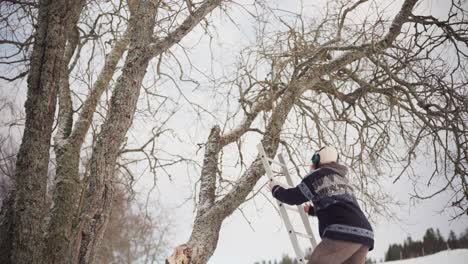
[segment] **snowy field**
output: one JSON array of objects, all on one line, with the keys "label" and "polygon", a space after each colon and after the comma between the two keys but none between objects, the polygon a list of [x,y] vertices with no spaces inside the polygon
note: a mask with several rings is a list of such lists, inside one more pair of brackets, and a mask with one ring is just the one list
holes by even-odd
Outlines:
[{"label": "snowy field", "polygon": [[457,250],[452,250],[440,252],[435,254],[417,258],[396,261],[384,262],[390,264],[468,264],[468,249],[455,249]]}]

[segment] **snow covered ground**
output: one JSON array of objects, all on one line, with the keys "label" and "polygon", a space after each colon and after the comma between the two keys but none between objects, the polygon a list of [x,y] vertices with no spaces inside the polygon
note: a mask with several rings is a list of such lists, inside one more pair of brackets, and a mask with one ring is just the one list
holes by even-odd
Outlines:
[{"label": "snow covered ground", "polygon": [[417,258],[395,261],[383,262],[389,264],[468,264],[468,249],[457,249],[453,250],[443,251],[435,254]]}]

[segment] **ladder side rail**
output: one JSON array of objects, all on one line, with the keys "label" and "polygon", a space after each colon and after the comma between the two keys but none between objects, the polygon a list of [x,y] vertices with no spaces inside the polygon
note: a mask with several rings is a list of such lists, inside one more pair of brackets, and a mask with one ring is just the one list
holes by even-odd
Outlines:
[{"label": "ladder side rail", "polygon": [[[300,215],[302,222],[304,226],[310,242],[312,246],[312,250],[317,246],[317,242],[313,233],[310,222],[308,217],[304,211],[301,205],[297,205],[297,209]],[[293,186],[293,183],[284,159],[282,155],[280,153],[278,156],[279,160],[282,165],[283,174],[285,175],[288,184],[292,186]]]},{"label": "ladder side rail", "polygon": [[[297,257],[298,263],[306,263],[304,256],[304,254],[300,248],[295,231],[294,231],[290,220],[285,207],[282,203],[275,199],[278,205],[280,215],[285,225],[290,239]],[[273,173],[263,147],[261,143],[257,145],[257,147],[264,167],[267,175],[270,180],[273,180]]]},{"label": "ladder side rail", "polygon": [[306,263],[305,255],[302,251],[299,244],[297,237],[297,232],[294,230],[291,222],[286,211],[284,203],[278,202],[278,206],[288,233],[288,235],[290,239],[297,257],[298,262],[301,263]]}]

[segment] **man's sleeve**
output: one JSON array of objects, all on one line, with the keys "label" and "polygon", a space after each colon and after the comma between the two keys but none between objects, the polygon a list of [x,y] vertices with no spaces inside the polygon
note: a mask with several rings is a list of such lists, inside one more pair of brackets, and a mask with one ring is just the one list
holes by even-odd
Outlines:
[{"label": "man's sleeve", "polygon": [[277,185],[273,187],[272,191],[273,197],[284,203],[291,205],[299,205],[309,200],[306,198],[298,187],[290,188],[286,189],[278,185]]}]

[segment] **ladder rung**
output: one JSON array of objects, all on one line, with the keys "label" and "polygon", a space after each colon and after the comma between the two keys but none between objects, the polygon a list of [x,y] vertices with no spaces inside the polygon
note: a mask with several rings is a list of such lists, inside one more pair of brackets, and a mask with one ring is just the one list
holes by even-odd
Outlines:
[{"label": "ladder rung", "polygon": [[294,231],[295,234],[302,237],[310,239],[313,238],[313,237],[306,234],[300,233],[301,232],[296,232]]},{"label": "ladder rung", "polygon": [[299,213],[299,210],[296,208],[288,206],[285,206],[285,209],[295,212]]}]

